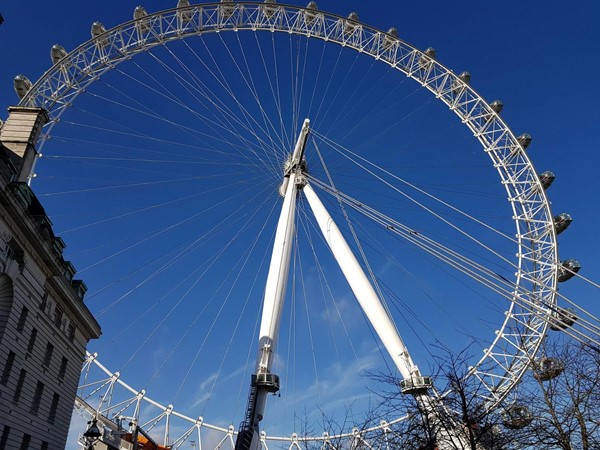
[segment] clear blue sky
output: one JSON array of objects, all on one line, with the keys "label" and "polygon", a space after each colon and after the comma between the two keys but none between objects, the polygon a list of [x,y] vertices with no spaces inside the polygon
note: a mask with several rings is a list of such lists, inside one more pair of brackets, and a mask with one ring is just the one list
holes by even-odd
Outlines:
[{"label": "clear blue sky", "polygon": [[[472,86],[488,100],[501,99],[505,106],[502,115],[516,134],[528,132],[534,140],[528,151],[538,171],[553,170],[558,178],[549,192],[554,213],[568,212],[575,218],[572,227],[559,237],[561,258],[577,258],[583,266],[581,274],[599,282],[597,231],[599,222],[597,173],[600,165],[598,58],[600,51],[600,5],[592,0],[569,4],[557,1],[455,2],[379,2],[375,5],[357,1],[318,1],[320,9],[343,15],[355,10],[363,22],[384,30],[395,25],[401,39],[419,48],[436,47],[438,60],[458,73],[467,70],[472,74]],[[239,420],[247,389],[246,357],[254,359],[254,344],[237,335],[226,351],[231,334],[253,277],[249,271],[220,260],[210,274],[233,272],[224,284],[234,286],[235,303],[227,302],[223,293],[212,303],[196,302],[167,315],[174,303],[161,303],[124,335],[118,334],[176,282],[223,248],[218,235],[199,253],[191,253],[162,277],[157,285],[140,289],[135,302],[124,302],[99,317],[106,336],[91,347],[107,352],[102,361],[116,371],[126,365],[125,380],[141,389],[164,360],[168,362],[148,391],[165,404],[171,401],[191,416],[202,414],[223,425]],[[127,164],[96,161],[94,166],[59,158],[51,160],[46,179],[40,162],[40,181],[34,187],[50,213],[58,233],[64,232],[69,257],[82,272],[92,295],[135,268],[194,239],[202,225],[191,220],[172,233],[165,232],[125,253],[132,259],[113,258],[93,268],[94,262],[191,216],[202,207],[242,191],[241,199],[251,200],[251,184],[231,186],[224,182],[210,200],[203,200],[212,180],[189,180],[198,176],[194,164],[139,165],[135,174]],[[384,85],[378,87],[382,99],[387,90],[399,95],[382,117],[375,115],[359,130],[343,139],[344,130],[334,129],[333,138],[349,145],[381,148],[397,146],[409,155],[394,163],[423,168],[424,161],[433,156],[440,167],[414,178],[444,192],[459,205],[470,204],[471,197],[463,196],[459,181],[468,171],[481,186],[495,180],[493,170],[466,171],[477,146],[449,113],[431,104],[428,94],[412,94],[417,85],[375,69],[369,76],[385,75]],[[57,42],[70,50],[88,39],[92,21],[101,20],[108,28],[130,19],[137,2],[109,0],[102,2],[41,2],[26,6],[17,2],[5,2],[0,9],[5,21],[0,30],[4,61],[0,73],[0,104],[8,106],[18,101],[11,84],[14,76],[22,73],[35,81],[50,67],[50,47]],[[345,321],[346,332],[325,308],[311,333],[326,354],[294,353],[294,339],[284,339],[281,363],[298,368],[286,370],[286,395],[293,400],[280,409],[300,416],[316,406],[303,397],[321,395],[321,402],[331,406],[362,382],[346,380],[347,374],[380,367],[373,362],[372,341],[358,336],[355,343],[359,358],[334,358],[335,352],[352,354],[344,332],[361,336],[362,317],[353,307],[340,279],[331,282]],[[411,305],[424,324],[413,322],[418,333],[407,332],[407,340],[415,349],[415,358],[426,373],[430,361],[426,350],[435,338],[445,339],[450,346],[463,344],[466,330],[447,325],[470,315],[474,299],[465,298],[448,303],[450,290],[462,287],[443,271],[421,280],[421,272],[432,270],[416,256],[402,260],[402,279],[415,281],[400,297],[431,298],[435,306]],[[47,155],[94,155],[85,140],[102,140],[101,133],[76,125],[83,123],[103,128],[115,116],[114,101],[125,99],[104,86],[81,101],[79,115],[64,119],[74,123],[56,127],[55,134],[64,139],[49,145]],[[599,291],[576,279],[560,291],[598,313]],[[117,290],[108,289],[89,300],[90,307],[96,314],[137,283],[132,276]],[[66,232],[84,224],[128,213],[131,207],[145,208],[180,199],[170,207],[159,208],[156,214],[135,214],[97,226]],[[251,337],[257,314],[254,304],[263,282],[260,270],[241,330]],[[202,339],[213,322],[193,322],[203,305],[217,315],[220,303],[229,305],[204,344]],[[265,217],[276,200],[272,186],[256,174],[249,178],[267,199],[258,216]],[[164,140],[191,143],[176,129],[151,125],[146,132]],[[489,309],[480,309],[478,319],[468,323],[476,336],[501,319],[487,316]],[[248,235],[257,236],[263,222],[253,221],[253,210],[244,208],[241,220],[233,223],[233,229],[249,223]],[[305,253],[302,269],[312,284],[305,291],[316,297],[318,271]],[[228,400],[204,402],[224,352],[229,351],[219,375],[224,381],[215,384],[215,395]],[[473,196],[474,211],[496,220],[495,204]],[[385,128],[394,117],[402,118],[403,125],[368,144],[377,125]],[[102,190],[97,188],[151,180],[162,182],[144,189]],[[125,361],[163,317],[169,317],[131,363]],[[314,365],[322,368],[320,395],[313,391],[314,381],[302,379]],[[157,64],[143,54],[139,65],[127,65],[130,75],[149,81],[140,66]],[[314,128],[324,133],[336,113],[324,107]],[[334,329],[341,343],[319,342],[319,327]],[[132,83],[118,86],[134,99],[146,99],[139,84]],[[213,171],[228,181],[236,180],[239,170],[223,165]],[[180,393],[175,393],[200,344],[203,349]],[[176,159],[201,164],[184,146],[173,149]],[[159,97],[148,102],[153,111],[176,114]],[[284,321],[301,320],[304,299],[296,299],[296,316],[284,315]],[[144,4],[149,12],[174,6],[176,1]],[[248,238],[227,249],[242,256],[250,242]],[[109,136],[101,156],[114,155],[116,140]],[[360,121],[360,110],[354,110],[342,123],[347,127]],[[346,67],[367,72],[371,61],[352,63],[353,56]],[[131,128],[141,129],[144,121],[129,112],[118,113],[132,118]],[[78,189],[96,189],[75,196],[46,194]],[[377,100],[358,94],[367,112]],[[166,359],[174,344],[183,335],[182,343],[174,358]],[[191,291],[196,299],[219,283],[215,281],[208,287]],[[164,145],[146,149],[164,160]],[[291,421],[274,422],[274,427],[289,431]],[[93,103],[110,91],[114,102]],[[238,289],[234,279],[241,272],[246,287]],[[106,84],[127,82],[127,76],[113,77]],[[121,143],[133,147],[144,145],[126,137]],[[259,266],[261,254],[256,251],[249,265]],[[345,75],[336,72],[334,83],[345,84]],[[184,116],[179,124],[192,128],[194,122]],[[350,80],[360,83],[360,76],[351,71]],[[330,262],[323,262],[325,271],[333,274]],[[467,151],[463,156],[451,157],[458,149]],[[317,51],[309,64],[319,65]],[[335,97],[336,109],[346,104]],[[105,117],[97,122],[89,112]],[[180,297],[190,286],[178,288]],[[401,318],[398,325],[404,330],[407,326]],[[473,157],[474,168],[482,160]],[[309,339],[307,331],[297,339]],[[223,235],[233,237],[229,228]]]}]

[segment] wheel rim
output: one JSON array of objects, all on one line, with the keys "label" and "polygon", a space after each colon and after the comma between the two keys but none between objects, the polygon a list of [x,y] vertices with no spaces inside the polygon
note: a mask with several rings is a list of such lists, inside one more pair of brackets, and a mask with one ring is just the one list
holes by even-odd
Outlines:
[{"label": "wheel rim", "polygon": [[[448,106],[473,133],[493,162],[507,191],[516,224],[519,257],[512,303],[502,327],[482,358],[472,368],[471,375],[480,380],[489,393],[484,400],[491,407],[501,401],[522,376],[542,339],[546,328],[546,316],[555,306],[556,268],[556,239],[548,202],[532,165],[521,144],[491,107],[473,90],[449,70],[422,52],[389,35],[359,23],[350,22],[341,17],[289,6],[276,6],[269,18],[262,4],[236,4],[225,15],[220,14],[222,5],[214,4],[164,11],[118,26],[71,52],[41,78],[23,100],[21,104],[43,106],[48,110],[51,120],[42,136],[41,149],[67,107],[100,76],[136,54],[165,42],[203,33],[227,31],[281,31],[329,41],[374,57],[416,80]],[[146,400],[165,411],[166,416],[175,415],[197,424],[197,420],[190,418],[144,396]],[[104,369],[113,382],[126,388],[135,396],[138,392],[108,370]],[[522,325],[532,330],[523,341]],[[227,434],[229,428],[215,427]],[[212,427],[202,421],[202,427]]]}]

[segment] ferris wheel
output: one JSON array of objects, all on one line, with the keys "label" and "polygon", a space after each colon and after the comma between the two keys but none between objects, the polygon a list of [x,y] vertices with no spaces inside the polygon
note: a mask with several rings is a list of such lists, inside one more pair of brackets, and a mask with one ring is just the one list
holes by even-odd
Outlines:
[{"label": "ferris wheel", "polygon": [[[106,335],[88,355],[83,368],[78,402],[108,428],[126,418],[152,434],[161,429],[162,443],[178,449],[191,438],[215,448],[299,447],[302,442],[326,443],[335,438],[352,444],[386,432],[405,417],[387,417],[368,427],[348,426],[338,432],[306,426],[298,417],[314,395],[324,416],[335,385],[318,371],[334,372],[338,381],[348,372],[386,370],[398,374],[401,391],[430,406],[440,400],[433,378],[422,369],[433,342],[480,347],[468,371],[485,409],[495,409],[511,392],[529,368],[548,329],[564,329],[574,324],[574,314],[558,305],[557,286],[580,270],[577,261],[558,258],[557,235],[571,223],[568,213],[553,217],[546,194],[554,175],[536,172],[526,152],[532,137],[513,133],[501,117],[502,101],[486,102],[471,86],[469,72],[457,74],[437,61],[433,47],[422,51],[402,41],[394,27],[385,32],[362,23],[354,12],[346,17],[320,11],[314,1],[303,7],[234,1],[197,5],[181,0],[174,9],[153,13],[136,7],[133,20],[107,30],[99,21],[92,25],[92,39],[70,52],[52,46],[53,67],[35,84],[20,76],[15,84],[23,106],[43,106],[49,116],[40,141],[38,192],[83,266],[82,276],[92,288],[87,301],[99,316]],[[292,399],[286,407],[266,398],[277,393]],[[362,406],[359,395],[336,391]],[[363,376],[359,383],[366,392],[374,389]]]}]

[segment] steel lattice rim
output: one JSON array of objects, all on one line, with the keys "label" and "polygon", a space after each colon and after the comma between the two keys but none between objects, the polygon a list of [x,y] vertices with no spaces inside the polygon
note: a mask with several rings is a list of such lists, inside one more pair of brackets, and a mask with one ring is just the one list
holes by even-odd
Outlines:
[{"label": "steel lattice rim", "polygon": [[[361,23],[328,13],[294,6],[257,3],[227,3],[228,14],[221,15],[223,4],[215,3],[162,11],[119,25],[72,51],[41,77],[21,101],[20,106],[42,106],[48,111],[50,121],[43,131],[38,146],[40,150],[65,111],[84,89],[113,67],[147,49],[175,40],[205,33],[225,31],[272,31],[296,34],[341,45],[369,55],[414,79],[449,107],[472,132],[491,159],[506,189],[514,216],[518,243],[518,264],[513,301],[502,326],[491,345],[469,373],[486,387],[489,395],[481,400],[491,408],[499,404],[519,381],[527,369],[545,334],[549,318],[556,305],[556,272],[558,263],[556,237],[548,200],[529,158],[513,133],[485,100],[450,70],[425,54],[396,37]],[[118,384],[132,393],[134,399],[142,399],[163,410],[166,415],[173,415],[192,423],[192,429],[203,427],[227,433],[235,433],[231,427],[225,428],[205,423],[203,419],[193,419],[153,400],[130,386],[98,362],[95,355],[88,355],[86,365],[95,364],[108,375],[106,385]],[[308,437],[264,437],[269,440],[290,442],[324,440],[324,436]],[[532,332],[523,339],[511,330],[524,325]],[[523,282],[535,284],[538,288],[533,297],[521,286]],[[366,431],[385,430],[392,422],[387,422]],[[532,264],[536,270],[526,270],[524,262]],[[350,438],[352,433],[329,437]],[[506,348],[517,349],[515,354],[509,354]],[[499,361],[509,359],[510,363],[503,366]],[[493,372],[487,368],[491,365],[498,371]],[[455,93],[456,86],[460,86],[460,94]],[[423,57],[428,65],[423,69]]]}]

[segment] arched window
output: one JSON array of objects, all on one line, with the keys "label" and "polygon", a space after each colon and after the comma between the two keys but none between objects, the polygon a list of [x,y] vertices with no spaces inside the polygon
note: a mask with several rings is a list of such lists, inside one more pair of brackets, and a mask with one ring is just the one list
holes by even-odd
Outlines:
[{"label": "arched window", "polygon": [[11,278],[6,274],[0,274],[0,340],[2,340],[5,330],[13,305],[13,300],[14,296],[13,289],[13,283]]}]

